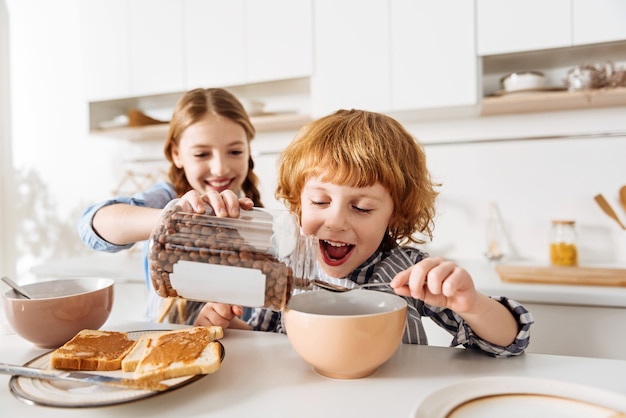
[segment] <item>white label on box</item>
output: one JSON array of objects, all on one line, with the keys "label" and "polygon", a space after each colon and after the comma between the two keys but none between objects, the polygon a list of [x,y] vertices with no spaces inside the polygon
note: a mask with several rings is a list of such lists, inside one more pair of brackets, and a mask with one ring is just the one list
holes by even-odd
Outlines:
[{"label": "white label on box", "polygon": [[173,271],[170,275],[171,286],[175,289],[178,295],[186,299],[216,302],[239,305],[250,307],[260,307],[264,306],[266,277],[260,270],[249,268],[229,266],[202,262],[184,261],[178,261],[173,267]]}]

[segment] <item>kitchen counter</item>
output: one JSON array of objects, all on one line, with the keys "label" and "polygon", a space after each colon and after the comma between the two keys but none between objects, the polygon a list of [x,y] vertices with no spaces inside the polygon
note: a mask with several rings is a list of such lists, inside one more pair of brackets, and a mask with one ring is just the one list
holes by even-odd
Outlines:
[{"label": "kitchen counter", "polygon": [[[626,308],[626,287],[608,286],[591,286],[575,285],[511,283],[502,281],[492,265],[485,260],[460,260],[456,262],[472,275],[477,289],[486,295],[495,296],[506,296],[525,303],[532,303],[558,305],[571,305],[605,307]],[[612,267],[619,267],[624,268],[624,266],[608,266]]]},{"label": "kitchen counter", "polygon": [[[161,417],[180,416],[185,418],[200,416],[238,417],[246,416],[296,417],[344,417],[349,416],[372,417],[411,417],[415,409],[427,396],[451,384],[478,377],[499,376],[508,378],[525,377],[556,380],[595,387],[626,395],[626,361],[532,354],[526,354],[518,357],[498,359],[462,349],[411,345],[402,345],[391,359],[370,377],[353,380],[335,380],[318,375],[296,355],[285,335],[270,333],[227,330],[222,341],[226,354],[220,370],[182,388],[146,399],[112,406],[73,409],[28,405],[12,396],[7,387],[9,376],[0,376],[0,402],[3,406],[3,415],[26,417],[134,417],[138,416]],[[0,335],[0,361],[21,364],[45,352],[34,347],[16,335]],[[124,322],[110,328],[129,331],[147,329],[159,326],[138,322]],[[626,411],[626,397],[623,404]]]},{"label": "kitchen counter", "polygon": [[[626,359],[581,357],[541,354],[530,352],[518,357],[497,359],[463,349],[433,346],[401,345],[395,355],[372,376],[356,380],[335,380],[318,375],[294,353],[286,335],[260,332],[226,330],[223,342],[226,354],[222,368],[216,373],[182,388],[150,398],[115,406],[72,409],[28,405],[14,397],[8,389],[9,376],[0,375],[0,401],[5,416],[40,417],[100,417],[171,416],[176,414],[182,417],[209,416],[231,417],[267,415],[273,417],[368,416],[411,417],[414,409],[431,394],[451,384],[478,377],[499,376],[514,380],[516,376],[543,379],[551,379],[593,386],[626,395]],[[112,315],[101,329],[129,331],[166,328],[172,325],[142,322],[143,304],[137,302],[148,292],[144,283],[116,283],[116,294]],[[14,334],[6,322],[0,329],[0,362],[23,364],[47,351],[36,347]],[[530,348],[546,339],[555,339],[555,327],[544,324],[552,334],[534,333]],[[449,334],[445,340],[449,344]]]}]

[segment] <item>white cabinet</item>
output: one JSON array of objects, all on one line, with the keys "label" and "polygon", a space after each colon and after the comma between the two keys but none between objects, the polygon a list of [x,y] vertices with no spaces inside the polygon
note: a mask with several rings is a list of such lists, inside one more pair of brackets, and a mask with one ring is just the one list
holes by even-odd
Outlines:
[{"label": "white cabinet", "polygon": [[389,9],[387,0],[373,0],[365,2],[358,0],[314,0],[314,44],[315,64],[314,73],[311,79],[311,111],[313,117],[321,116],[342,108],[359,108],[374,111],[385,111],[391,108],[390,91],[390,76]]},{"label": "white cabinet", "polygon": [[184,44],[186,52],[186,89],[198,87],[237,85],[310,76],[312,71],[312,13],[310,0],[269,0],[259,1],[233,0],[226,2],[218,0],[185,0]]},{"label": "white cabinet", "polygon": [[475,48],[475,24],[473,2],[457,2],[452,8],[447,2],[404,0],[391,0],[391,106],[393,110],[417,109],[473,105],[477,103],[477,60]]},{"label": "white cabinet", "polygon": [[314,4],[315,70],[311,82],[311,105],[314,118],[341,108],[358,108],[382,112],[429,108],[471,105],[477,103],[477,62],[474,44],[474,11],[472,2],[462,2],[451,9],[446,3],[421,0],[417,1],[403,0],[348,1],[316,0]]},{"label": "white cabinet", "polygon": [[79,3],[83,25],[83,44],[86,57],[86,96],[89,101],[98,101],[175,93],[198,87],[231,86],[269,81],[308,77],[312,72],[312,0],[231,0],[227,2],[214,0],[92,0]]},{"label": "white cabinet", "polygon": [[177,0],[92,0],[79,3],[82,28],[82,49],[85,56],[85,95],[88,101],[108,100],[183,90],[182,10]]},{"label": "white cabinet", "polygon": [[86,99],[90,101],[113,99],[128,96],[131,90],[130,85],[130,58],[128,38],[129,34],[129,25],[128,0],[93,0],[78,2],[81,20],[81,47],[84,60],[84,87]]},{"label": "white cabinet", "polygon": [[246,83],[250,83],[306,77],[310,76],[313,70],[312,21],[312,7],[311,0],[248,0],[245,7],[246,53]]},{"label": "white cabinet", "polygon": [[622,0],[573,0],[573,24],[574,28],[573,35],[573,44],[576,45],[617,41],[626,39],[626,2]]},{"label": "white cabinet", "polygon": [[571,17],[571,0],[527,0],[523,2],[504,0],[476,0],[477,34],[477,49],[479,55],[488,55],[553,48],[570,46],[572,26]]},{"label": "white cabinet", "polygon": [[186,81],[187,89],[199,87],[214,87],[240,84],[245,78],[245,47],[244,0],[185,0],[185,14],[184,37],[186,51]]},{"label": "white cabinet", "polygon": [[528,0],[522,3],[504,0],[476,0],[477,16],[477,49],[480,56],[575,46],[594,43],[600,43],[626,40],[626,3],[622,0],[554,0],[547,2],[540,0]]},{"label": "white cabinet", "polygon": [[184,70],[183,20],[181,4],[179,0],[130,0],[130,32],[129,36],[131,68],[131,96],[140,96],[160,94],[184,90]]}]

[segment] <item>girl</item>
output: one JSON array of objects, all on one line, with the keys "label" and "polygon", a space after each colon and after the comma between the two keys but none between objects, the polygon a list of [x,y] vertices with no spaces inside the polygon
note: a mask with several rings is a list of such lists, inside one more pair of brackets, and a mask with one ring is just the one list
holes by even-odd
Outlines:
[{"label": "girl", "polygon": [[[242,104],[230,93],[223,88],[193,89],[184,94],[177,104],[173,113],[164,149],[165,156],[171,164],[168,174],[169,181],[157,183],[149,189],[130,197],[117,197],[89,207],[80,218],[78,227],[81,238],[89,246],[98,251],[116,252],[131,248],[136,242],[147,240],[164,207],[175,198],[187,199],[197,212],[204,212],[205,207],[200,195],[213,197],[214,209],[220,213],[227,207],[219,204],[222,200],[220,194],[227,190],[231,192],[228,196],[247,197],[257,206],[262,206],[257,177],[253,171],[254,165],[250,151],[250,141],[254,138],[255,130]],[[202,316],[198,319],[203,303],[188,302],[179,305],[169,319],[175,322],[202,323]],[[156,319],[159,300],[155,292],[150,290],[149,295],[154,300],[149,304],[148,315],[150,319]],[[148,287],[152,290],[147,268],[146,248],[144,248],[144,266]],[[240,316],[243,312],[241,307],[232,307],[233,313]],[[238,206],[229,215],[238,216]]]},{"label": "girl", "polygon": [[[529,342],[529,330],[533,320],[532,315],[518,303],[505,297],[491,298],[477,292],[469,272],[450,261],[437,257],[431,258],[408,243],[424,243],[419,234],[432,238],[433,222],[437,192],[428,172],[424,150],[398,122],[386,115],[356,110],[342,110],[305,126],[280,157],[277,196],[299,217],[303,233],[319,237],[318,263],[321,279],[349,287],[373,281],[390,283],[391,291],[407,300],[409,308],[403,341],[407,343],[428,344],[421,320],[426,315],[453,335],[451,346],[463,345],[497,357],[523,354]],[[248,323],[250,329],[283,332],[280,313],[257,308]],[[240,326],[240,320],[234,317],[227,304],[207,304],[205,312],[210,323],[223,326]],[[245,209],[253,205],[249,199],[236,200],[230,195],[227,206],[233,202]]]}]

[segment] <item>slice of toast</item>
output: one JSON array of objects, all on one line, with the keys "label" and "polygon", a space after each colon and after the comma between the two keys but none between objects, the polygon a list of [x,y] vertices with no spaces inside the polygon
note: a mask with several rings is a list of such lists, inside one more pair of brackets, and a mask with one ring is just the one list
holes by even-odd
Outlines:
[{"label": "slice of toast", "polygon": [[55,369],[59,369],[89,371],[108,371],[120,369],[122,361],[135,345],[137,341],[129,339],[126,332],[118,332],[86,329],[77,333],[73,338],[63,345],[52,352],[50,358],[50,366]]},{"label": "slice of toast", "polygon": [[158,336],[162,334],[162,332],[153,332],[144,334],[139,338],[131,351],[124,358],[121,363],[121,367],[124,372],[134,372],[139,362],[144,355],[146,348],[154,342]]},{"label": "slice of toast", "polygon": [[198,326],[164,333],[145,346],[145,351],[134,372],[134,379],[154,380],[158,381],[182,376],[213,373],[218,370],[221,364],[221,345],[214,341],[223,337],[223,329],[219,327],[202,327]]}]

